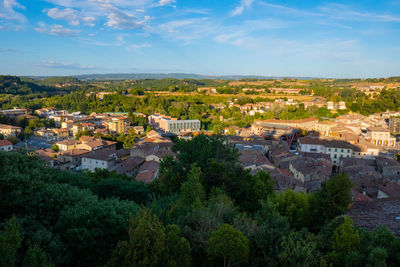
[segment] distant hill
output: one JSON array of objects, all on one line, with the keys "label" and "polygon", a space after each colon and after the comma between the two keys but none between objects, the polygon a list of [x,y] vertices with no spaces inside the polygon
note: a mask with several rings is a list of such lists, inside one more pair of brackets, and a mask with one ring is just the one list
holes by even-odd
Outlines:
[{"label": "distant hill", "polygon": [[[204,79],[217,79],[230,80],[253,79],[280,79],[285,77],[262,76],[254,75],[203,75],[199,74],[177,73],[118,73],[114,74],[96,74],[80,75],[72,76],[84,81],[95,80],[127,80],[150,79],[163,79],[167,78],[182,79],[195,79],[199,80]],[[312,79],[314,78],[308,77],[298,77],[298,79]]]},{"label": "distant hill", "polygon": [[59,93],[61,92],[75,90],[80,83],[79,79],[72,77],[58,77],[42,79],[35,79],[28,77],[21,77],[6,75],[0,75],[0,93],[4,94],[23,95],[46,92],[51,93]]}]

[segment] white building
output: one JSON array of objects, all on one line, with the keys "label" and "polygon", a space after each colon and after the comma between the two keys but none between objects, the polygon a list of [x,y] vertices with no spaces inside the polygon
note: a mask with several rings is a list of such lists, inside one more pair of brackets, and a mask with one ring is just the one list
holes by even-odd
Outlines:
[{"label": "white building", "polygon": [[91,172],[93,172],[97,169],[106,169],[110,170],[114,168],[116,165],[117,156],[115,150],[107,149],[103,149],[105,150],[95,150],[89,153],[82,156],[81,161],[81,165],[83,170],[87,170]]},{"label": "white building", "polygon": [[8,140],[0,140],[0,151],[3,151],[8,152],[13,150],[13,144]]}]

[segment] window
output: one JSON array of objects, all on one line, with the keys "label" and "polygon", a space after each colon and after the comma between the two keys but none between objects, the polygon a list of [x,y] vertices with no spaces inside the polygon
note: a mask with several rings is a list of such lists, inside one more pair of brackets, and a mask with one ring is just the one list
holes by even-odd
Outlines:
[{"label": "window", "polygon": [[344,152],[343,148],[342,150],[341,148],[341,152]]},{"label": "window", "polygon": [[335,160],[337,157],[337,155],[335,153],[334,156]]},{"label": "window", "polygon": [[331,149],[331,148],[329,148],[328,150],[330,153]]},{"label": "window", "polygon": [[337,148],[335,148],[335,152],[337,152]]}]

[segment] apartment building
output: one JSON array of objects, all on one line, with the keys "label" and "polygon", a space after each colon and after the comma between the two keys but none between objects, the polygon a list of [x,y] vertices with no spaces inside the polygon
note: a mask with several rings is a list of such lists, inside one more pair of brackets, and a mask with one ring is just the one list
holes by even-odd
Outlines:
[{"label": "apartment building", "polygon": [[369,129],[368,127],[367,137],[365,138],[370,139],[370,140],[374,145],[388,147],[395,147],[396,145],[396,138],[392,137],[391,134],[391,130],[380,127],[370,127]]},{"label": "apartment building", "polygon": [[201,127],[201,123],[198,119],[192,120],[179,120],[176,118],[159,114],[149,115],[149,122],[153,127],[161,130],[165,132],[173,133],[177,134],[187,132],[195,132],[200,131]]},{"label": "apartment building", "polygon": [[310,137],[304,137],[298,139],[299,146],[299,150],[302,152],[318,153],[327,154],[330,156],[331,160],[334,165],[340,165],[340,158],[348,158],[360,155],[360,149],[358,146],[348,143],[344,141],[338,140],[321,139]]},{"label": "apartment building", "polygon": [[6,137],[10,136],[14,136],[15,137],[21,133],[22,132],[22,128],[20,127],[9,125],[4,124],[0,124],[0,134],[1,134]]},{"label": "apartment building", "polygon": [[400,117],[391,117],[389,120],[389,129],[391,133],[400,133]]}]

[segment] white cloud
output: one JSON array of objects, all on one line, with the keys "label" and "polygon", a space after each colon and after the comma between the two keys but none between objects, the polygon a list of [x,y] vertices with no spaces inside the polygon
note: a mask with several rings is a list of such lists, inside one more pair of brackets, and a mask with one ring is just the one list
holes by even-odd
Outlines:
[{"label": "white cloud", "polygon": [[94,69],[94,67],[92,66],[85,66],[78,64],[74,63],[58,62],[50,60],[51,61],[46,61],[42,63],[35,65],[38,67],[47,68],[64,69],[83,70],[87,70]]},{"label": "white cloud", "polygon": [[164,6],[169,5],[177,2],[175,1],[177,0],[159,0],[158,4],[156,5],[160,6]]},{"label": "white cloud", "polygon": [[251,6],[253,4],[254,0],[241,0],[240,5],[235,8],[231,13],[231,16],[236,16],[240,15],[244,12],[245,8],[247,8]]},{"label": "white cloud", "polygon": [[144,44],[132,44],[127,47],[128,50],[137,49],[145,48],[149,48],[153,46],[152,45],[147,43],[142,43]]},{"label": "white cloud", "polygon": [[47,15],[52,18],[55,19],[65,20],[67,21],[72,25],[79,25],[78,13],[76,10],[69,8],[62,9],[56,8],[52,8],[47,11]]},{"label": "white cloud", "polygon": [[113,8],[107,16],[108,20],[105,25],[116,29],[136,29],[144,27],[142,26],[143,22],[147,20],[146,17],[143,21],[139,21],[134,15],[125,13],[117,8]]},{"label": "white cloud", "polygon": [[3,25],[2,28],[4,28],[4,26],[14,28],[19,28],[21,24],[25,24],[27,21],[26,17],[21,13],[16,11],[15,9],[25,9],[25,7],[20,4],[15,0],[3,0],[0,4],[0,23],[4,24]]},{"label": "white cloud", "polygon": [[50,34],[50,35],[66,37],[77,36],[80,31],[67,28],[63,27],[65,26],[55,24],[51,25],[46,25],[45,23],[41,22],[39,22],[39,27],[36,27],[35,30],[41,33]]}]

